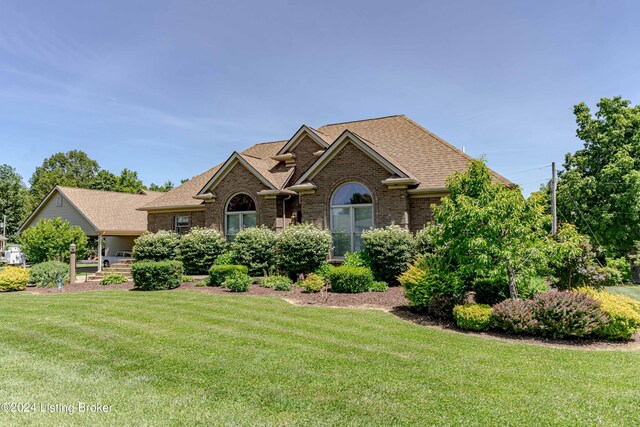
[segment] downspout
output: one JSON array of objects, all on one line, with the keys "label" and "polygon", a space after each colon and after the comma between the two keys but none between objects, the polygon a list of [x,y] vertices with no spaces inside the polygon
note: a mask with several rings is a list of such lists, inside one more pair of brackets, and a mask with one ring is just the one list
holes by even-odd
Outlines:
[{"label": "downspout", "polygon": [[290,195],[285,198],[284,198],[282,202],[283,214],[283,225],[282,229],[284,230],[286,227],[286,201],[290,199],[293,196],[291,195]]}]

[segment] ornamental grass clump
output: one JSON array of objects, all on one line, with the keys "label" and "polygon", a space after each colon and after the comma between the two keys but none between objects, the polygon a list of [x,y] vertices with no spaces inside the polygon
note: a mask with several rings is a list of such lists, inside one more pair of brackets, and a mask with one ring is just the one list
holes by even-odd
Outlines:
[{"label": "ornamental grass clump", "polygon": [[29,270],[30,276],[30,282],[39,287],[52,287],[57,286],[59,277],[61,278],[63,283],[69,283],[69,274],[70,268],[68,264],[58,261],[50,261],[33,265]]}]

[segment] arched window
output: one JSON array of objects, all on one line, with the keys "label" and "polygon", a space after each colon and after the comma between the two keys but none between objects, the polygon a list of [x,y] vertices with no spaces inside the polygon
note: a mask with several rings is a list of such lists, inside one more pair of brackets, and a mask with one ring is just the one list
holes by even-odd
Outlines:
[{"label": "arched window", "polygon": [[352,252],[360,250],[362,246],[361,237],[361,233],[365,230],[373,227],[373,200],[371,192],[362,184],[351,182],[340,186],[334,193],[331,200],[331,229],[334,247],[333,256],[338,258],[343,257],[346,252]]},{"label": "arched window", "polygon": [[237,233],[244,228],[256,226],[257,219],[255,202],[249,195],[242,193],[234,196],[230,199],[226,207],[225,218],[225,234],[228,241],[233,241]]}]

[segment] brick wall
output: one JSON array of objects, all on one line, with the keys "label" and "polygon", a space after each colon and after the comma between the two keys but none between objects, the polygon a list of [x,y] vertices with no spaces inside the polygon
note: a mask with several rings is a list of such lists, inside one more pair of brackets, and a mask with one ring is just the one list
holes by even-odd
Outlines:
[{"label": "brick wall", "polygon": [[224,234],[224,218],[226,206],[232,196],[238,193],[245,193],[252,197],[256,205],[257,213],[257,220],[258,224],[263,224],[275,229],[277,204],[275,199],[265,199],[257,195],[257,192],[268,188],[246,168],[238,162],[229,172],[225,177],[213,190],[217,197],[215,201],[206,204],[205,217],[205,222],[206,226],[217,230]]},{"label": "brick wall", "polygon": [[419,198],[410,198],[410,229],[412,232],[416,232],[422,229],[427,224],[434,221],[433,214],[432,205],[440,203],[440,197],[423,197]]},{"label": "brick wall", "polygon": [[296,163],[294,172],[288,184],[291,185],[297,181],[300,177],[318,158],[313,153],[323,148],[312,140],[309,136],[306,136],[290,151],[296,155],[295,163]]},{"label": "brick wall", "polygon": [[205,212],[201,210],[199,211],[190,211],[168,212],[157,212],[159,213],[149,212],[147,216],[147,229],[152,232],[156,232],[160,230],[174,230],[174,218],[177,216],[188,216],[191,220],[191,227],[205,227]]},{"label": "brick wall", "polygon": [[374,227],[383,227],[393,223],[404,226],[408,226],[407,219],[409,208],[409,200],[405,189],[389,189],[380,182],[392,174],[350,142],[311,180],[318,188],[314,194],[306,194],[302,196],[302,221],[312,223],[328,229],[330,225],[330,200],[335,189],[346,182],[353,181],[362,183],[372,192],[374,199]]}]

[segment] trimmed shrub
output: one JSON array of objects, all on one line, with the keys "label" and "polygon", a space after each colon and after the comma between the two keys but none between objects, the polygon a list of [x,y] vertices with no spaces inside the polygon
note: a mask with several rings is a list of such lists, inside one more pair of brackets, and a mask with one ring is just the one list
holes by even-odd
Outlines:
[{"label": "trimmed shrub", "polygon": [[530,300],[532,309],[538,325],[538,332],[544,336],[551,336],[555,338],[572,337],[581,337],[589,335],[600,329],[607,321],[606,317],[600,309],[600,303],[584,293],[551,291],[537,294]]},{"label": "trimmed shrub", "polygon": [[138,261],[133,264],[131,268],[132,275],[135,287],[142,290],[163,290],[176,288],[180,285],[183,274],[183,264],[179,261]]},{"label": "trimmed shrub", "polygon": [[427,312],[435,317],[451,318],[453,307],[461,302],[464,295],[464,284],[455,275],[450,273],[443,267],[444,263],[439,257],[432,255],[422,255],[398,279],[405,290],[405,294],[413,309],[420,312]]},{"label": "trimmed shrub", "polygon": [[69,283],[69,272],[70,268],[69,265],[59,261],[50,261],[34,265],[30,269],[30,282],[40,287],[52,287],[57,286],[58,278],[62,278],[63,283]]},{"label": "trimmed shrub", "polygon": [[415,252],[418,256],[423,255],[434,252],[435,248],[433,232],[435,225],[431,224],[427,224],[421,231],[416,232],[415,237]]},{"label": "trimmed shrub", "polygon": [[234,263],[247,266],[250,275],[260,275],[271,269],[275,264],[274,251],[276,240],[276,234],[268,227],[261,225],[262,226],[245,228],[237,233],[232,244],[232,251]]},{"label": "trimmed shrub", "polygon": [[170,231],[162,230],[155,233],[148,233],[144,234],[135,240],[133,248],[132,255],[136,260],[140,261],[145,260],[154,261],[173,260],[177,258],[177,254],[180,238],[176,233]]},{"label": "trimmed shrub", "polygon": [[533,308],[530,300],[516,300],[508,299],[498,304],[493,306],[493,327],[515,334],[535,334],[539,329],[538,322],[534,315]]},{"label": "trimmed shrub", "polygon": [[620,278],[620,282],[624,283],[628,283],[632,281],[631,272],[631,264],[629,260],[623,256],[619,258],[606,258],[606,266],[613,270],[617,270],[616,276]]},{"label": "trimmed shrub", "polygon": [[345,253],[344,257],[343,266],[349,266],[364,267],[371,268],[370,261],[362,251],[358,251],[354,252],[349,252]]},{"label": "trimmed shrub", "polygon": [[332,269],[328,274],[328,278],[333,292],[350,293],[354,293],[367,292],[373,284],[373,275],[370,269],[364,267],[344,266],[340,266]]},{"label": "trimmed shrub", "polygon": [[291,276],[313,272],[325,262],[332,247],[331,235],[329,231],[321,229],[309,224],[290,225],[282,231],[277,237],[276,242],[276,249],[279,266]]},{"label": "trimmed shrub", "polygon": [[0,270],[0,291],[18,291],[26,289],[26,286],[29,281],[30,275],[29,270],[18,267],[8,267]]},{"label": "trimmed shrub", "polygon": [[326,279],[327,278],[329,273],[335,266],[331,264],[325,262],[316,269],[314,273],[315,274],[322,277]]},{"label": "trimmed shrub", "polygon": [[640,302],[624,295],[616,295],[603,291],[597,291],[591,288],[579,288],[577,291],[588,295],[600,302],[600,308],[607,318],[607,322],[604,323],[600,329],[595,333],[603,338],[616,340],[617,339],[629,340],[640,328]]},{"label": "trimmed shrub", "polygon": [[260,285],[261,287],[272,288],[279,291],[290,291],[292,288],[292,282],[290,278],[286,276],[278,275],[273,275],[269,276],[265,276]]},{"label": "trimmed shrub", "polygon": [[213,265],[233,265],[234,263],[234,259],[232,251],[225,251],[217,257],[214,262]]},{"label": "trimmed shrub", "polygon": [[456,305],[453,309],[453,316],[458,327],[465,330],[482,331],[486,331],[491,326],[493,309],[489,306],[485,304],[467,304],[463,305]]},{"label": "trimmed shrub", "polygon": [[112,273],[104,276],[102,280],[100,282],[101,285],[106,285],[119,284],[127,282],[127,278],[123,275],[118,273]]},{"label": "trimmed shrub", "polygon": [[42,219],[35,226],[25,229],[20,236],[21,249],[32,264],[36,264],[54,260],[68,262],[70,258],[70,244],[76,244],[77,259],[85,259],[87,251],[87,237],[79,226],[72,226],[68,221],[62,220],[59,216],[52,219]]},{"label": "trimmed shrub", "polygon": [[309,273],[305,279],[297,283],[297,286],[301,287],[306,293],[315,293],[321,291],[325,286],[326,282],[325,278],[313,273]]},{"label": "trimmed shrub", "polygon": [[364,246],[364,254],[370,262],[371,268],[376,279],[391,284],[397,283],[397,277],[402,273],[407,270],[409,264],[413,258],[415,249],[415,243],[412,234],[407,230],[397,225],[391,225],[384,228],[367,230],[362,233],[362,239]]},{"label": "trimmed shrub", "polygon": [[234,272],[240,272],[248,275],[248,270],[246,266],[238,265],[213,265],[209,270],[209,286],[222,286],[226,279],[230,275]]},{"label": "trimmed shrub", "polygon": [[381,281],[374,281],[370,288],[369,289],[370,292],[385,292],[388,290],[388,286],[385,282]]},{"label": "trimmed shrub", "polygon": [[222,285],[228,289],[232,292],[247,292],[251,285],[251,279],[249,275],[244,272],[236,270],[226,276],[226,278]]},{"label": "trimmed shrub", "polygon": [[207,228],[199,228],[197,227],[192,229],[179,240],[178,249],[178,257],[183,263],[186,274],[206,274],[219,256],[225,251],[226,243],[222,236],[215,230]]}]

